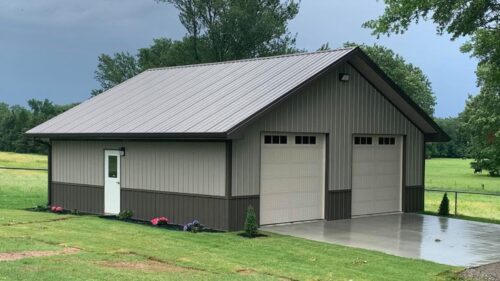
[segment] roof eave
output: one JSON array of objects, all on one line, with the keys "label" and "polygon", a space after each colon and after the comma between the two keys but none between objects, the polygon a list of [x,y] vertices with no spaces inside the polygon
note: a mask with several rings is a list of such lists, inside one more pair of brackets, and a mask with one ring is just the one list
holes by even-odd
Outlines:
[{"label": "roof eave", "polygon": [[142,140],[161,139],[188,139],[219,140],[227,138],[227,134],[223,132],[219,132],[217,133],[26,133],[27,136],[35,138],[58,139],[91,139],[95,140],[130,139]]}]

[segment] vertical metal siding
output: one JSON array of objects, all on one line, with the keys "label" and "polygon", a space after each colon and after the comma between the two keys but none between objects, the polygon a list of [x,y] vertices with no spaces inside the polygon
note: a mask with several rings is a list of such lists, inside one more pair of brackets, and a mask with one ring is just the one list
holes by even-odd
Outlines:
[{"label": "vertical metal siding", "polygon": [[[260,164],[260,131],[277,131],[323,133],[329,133],[329,190],[345,190],[351,188],[351,168],[352,134],[393,134],[406,135],[407,145],[406,170],[406,185],[422,185],[422,152],[423,134],[400,112],[371,85],[364,77],[348,64],[344,64],[321,78],[264,116],[245,130],[240,138],[233,140],[233,156],[232,195],[237,196],[254,195],[259,194]],[[343,72],[350,73],[350,82],[338,82],[338,75]]]},{"label": "vertical metal siding", "polygon": [[121,157],[122,171],[121,186],[125,188],[159,191],[220,196],[225,196],[226,176],[226,151],[224,142],[165,142],[87,141],[53,141],[53,181],[57,182],[103,186],[104,174],[104,149],[117,149],[122,146],[126,148],[126,157]]}]

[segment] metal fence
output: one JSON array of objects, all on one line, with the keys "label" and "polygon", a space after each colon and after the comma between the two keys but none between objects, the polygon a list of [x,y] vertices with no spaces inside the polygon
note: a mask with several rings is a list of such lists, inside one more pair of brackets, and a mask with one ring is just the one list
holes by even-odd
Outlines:
[{"label": "metal fence", "polygon": [[0,167],[0,169],[15,170],[21,170],[38,171],[48,171],[48,169],[44,168],[28,168],[12,167]]},{"label": "metal fence", "polygon": [[482,192],[462,191],[456,190],[436,189],[427,189],[427,187],[424,191],[445,193],[454,194],[454,200],[455,204],[454,205],[454,214],[457,215],[458,213],[458,195],[461,194],[479,195],[490,196],[500,196],[500,193],[492,193]]}]

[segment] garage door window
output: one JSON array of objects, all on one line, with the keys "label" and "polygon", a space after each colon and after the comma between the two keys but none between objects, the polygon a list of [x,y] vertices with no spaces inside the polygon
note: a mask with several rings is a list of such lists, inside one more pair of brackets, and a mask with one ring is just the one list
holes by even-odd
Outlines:
[{"label": "garage door window", "polygon": [[287,136],[283,135],[265,135],[264,138],[264,143],[267,144],[287,144]]},{"label": "garage door window", "polygon": [[378,140],[379,145],[395,145],[395,138],[393,137],[379,137]]},{"label": "garage door window", "polygon": [[295,144],[316,144],[316,136],[295,136]]},{"label": "garage door window", "polygon": [[354,139],[354,143],[357,145],[371,145],[372,143],[372,137],[355,137]]}]

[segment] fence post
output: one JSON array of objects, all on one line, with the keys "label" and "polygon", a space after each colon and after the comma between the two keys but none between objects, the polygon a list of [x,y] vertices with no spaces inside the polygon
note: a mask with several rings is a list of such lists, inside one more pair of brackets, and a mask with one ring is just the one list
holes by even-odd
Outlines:
[{"label": "fence post", "polygon": [[458,192],[455,192],[455,216],[457,216],[457,203],[458,201],[457,200]]}]

